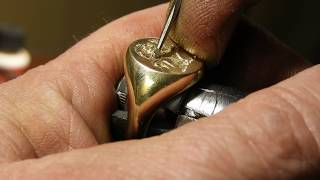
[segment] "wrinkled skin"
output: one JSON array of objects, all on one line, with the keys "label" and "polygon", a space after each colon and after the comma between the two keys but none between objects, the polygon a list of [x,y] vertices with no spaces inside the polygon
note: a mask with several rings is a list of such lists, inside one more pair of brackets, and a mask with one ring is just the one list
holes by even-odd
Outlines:
[{"label": "wrinkled skin", "polygon": [[[181,42],[183,46],[194,49],[207,47],[209,54],[205,55],[194,51],[197,56],[217,56],[209,52],[221,54],[221,65],[215,72],[214,77],[225,77],[218,78],[221,84],[231,85],[253,93],[216,116],[207,118],[161,136],[147,139],[114,143],[110,143],[109,124],[110,116],[115,108],[115,99],[114,86],[122,75],[122,62],[127,47],[133,40],[144,37],[158,36],[164,21],[167,5],[163,5],[135,13],[108,24],[79,43],[62,55],[44,66],[33,69],[20,78],[1,85],[0,92],[0,179],[158,179],[294,179],[318,177],[320,158],[320,65],[312,67],[300,56],[295,54],[269,34],[244,20],[240,20],[239,11],[248,3],[240,0],[206,1],[185,0],[180,24],[192,24],[200,16],[211,18],[223,25],[207,23],[194,32],[196,45],[189,42]],[[193,13],[189,13],[187,5],[197,1],[199,8],[192,9]],[[174,33],[182,31],[178,24]],[[217,40],[212,42],[216,45],[211,47],[209,40]],[[207,35],[213,38],[203,42]],[[206,30],[211,33],[200,34]],[[234,9],[223,14],[229,8]]]}]

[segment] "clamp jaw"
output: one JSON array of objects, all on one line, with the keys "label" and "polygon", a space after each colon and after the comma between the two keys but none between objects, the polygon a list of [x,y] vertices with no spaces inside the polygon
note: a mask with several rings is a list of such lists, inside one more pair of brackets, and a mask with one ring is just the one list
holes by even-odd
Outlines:
[{"label": "clamp jaw", "polygon": [[[163,134],[170,131],[192,122],[198,121],[200,118],[212,116],[220,112],[228,106],[233,103],[244,97],[246,94],[238,90],[223,86],[207,83],[208,80],[205,78],[198,83],[198,84],[179,95],[170,99],[157,108],[147,121],[141,124],[139,129],[138,138],[144,138]],[[124,140],[128,125],[128,99],[127,84],[125,78],[123,78],[118,85],[116,92],[118,101],[118,109],[112,116],[112,133],[115,140]]]}]

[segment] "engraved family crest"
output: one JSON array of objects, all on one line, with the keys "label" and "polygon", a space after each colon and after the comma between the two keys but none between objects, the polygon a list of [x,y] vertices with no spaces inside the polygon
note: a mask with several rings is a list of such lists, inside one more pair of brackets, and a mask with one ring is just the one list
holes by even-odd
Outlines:
[{"label": "engraved family crest", "polygon": [[192,69],[193,69],[198,63],[192,56],[180,48],[178,48],[172,43],[166,43],[161,50],[161,55],[159,56],[155,53],[157,46],[158,40],[154,39],[149,39],[149,40],[142,43],[137,43],[134,48],[134,50],[142,59],[141,61],[146,65],[151,66],[151,68],[155,69],[162,72],[173,73],[186,73]]}]

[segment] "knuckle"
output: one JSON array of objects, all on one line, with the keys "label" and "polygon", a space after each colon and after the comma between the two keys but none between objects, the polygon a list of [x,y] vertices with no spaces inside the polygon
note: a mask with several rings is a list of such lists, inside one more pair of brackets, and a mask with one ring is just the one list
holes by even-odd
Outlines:
[{"label": "knuckle", "polygon": [[[262,145],[265,148],[270,147],[267,152],[260,147],[259,152],[264,155],[260,157],[269,157],[265,154],[271,154],[276,155],[277,161],[272,161],[275,159],[264,158],[265,162],[269,162],[273,166],[282,168],[283,171],[292,172],[297,169],[301,169],[305,168],[304,165],[315,168],[316,164],[315,158],[319,160],[320,150],[319,152],[320,138],[319,140],[320,123],[318,120],[320,117],[320,101],[316,100],[309,94],[299,91],[299,88],[293,89],[286,87],[276,86],[267,90],[263,98],[260,99],[260,102],[254,103],[254,107],[252,107],[252,111],[259,109],[258,112],[266,115],[262,115],[260,127],[262,127],[269,138],[269,143]],[[254,137],[250,137],[256,144],[260,144],[261,140]],[[283,163],[287,163],[291,161],[291,167],[283,166]]]}]

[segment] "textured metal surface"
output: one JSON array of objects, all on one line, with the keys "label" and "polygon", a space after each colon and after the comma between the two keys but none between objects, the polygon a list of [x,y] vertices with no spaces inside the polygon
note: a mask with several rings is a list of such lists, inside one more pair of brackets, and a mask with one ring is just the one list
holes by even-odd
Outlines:
[{"label": "textured metal surface", "polygon": [[194,89],[186,95],[185,101],[181,105],[181,113],[178,117],[177,122],[177,128],[188,123],[199,120],[199,118],[212,116],[220,112],[226,108],[226,107],[244,97],[246,95],[239,91],[232,88],[216,85],[211,85],[207,86],[200,86]]},{"label": "textured metal surface", "polygon": [[216,107],[218,103],[217,96],[216,92],[214,90],[202,89],[201,89],[197,91],[199,92],[197,95],[197,96],[187,98],[189,99],[186,103],[184,108],[185,114],[186,115],[193,118],[199,118],[209,116],[213,114]]},{"label": "textured metal surface", "polygon": [[189,94],[186,101],[184,105],[183,104],[184,108],[185,115],[190,116],[188,117],[198,118],[210,116],[218,113],[224,109],[225,107],[243,97],[243,94],[236,90],[227,87],[215,85],[211,85],[205,88],[200,87]]},{"label": "textured metal surface", "polygon": [[127,110],[127,101],[128,95],[127,97],[128,93],[127,84],[125,78],[123,78],[118,84],[116,91],[116,92],[118,99],[118,105],[119,109],[123,110]]}]

